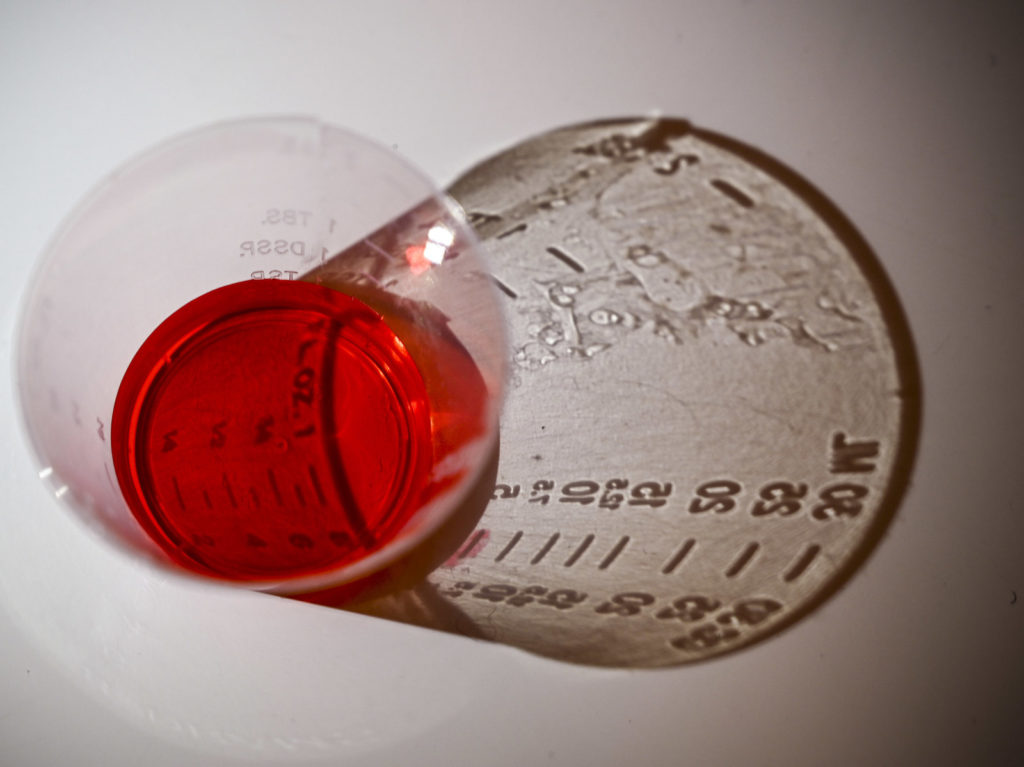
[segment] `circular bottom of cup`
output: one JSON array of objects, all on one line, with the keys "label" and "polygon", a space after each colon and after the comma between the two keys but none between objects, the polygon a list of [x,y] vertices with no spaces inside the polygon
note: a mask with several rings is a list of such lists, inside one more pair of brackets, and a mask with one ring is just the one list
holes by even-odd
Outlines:
[{"label": "circular bottom of cup", "polygon": [[115,402],[111,444],[120,487],[136,519],[177,565],[202,574],[237,581],[283,580],[334,570],[361,559],[391,542],[420,507],[432,466],[430,411],[423,378],[404,344],[377,312],[351,296],[304,281],[263,280],[239,283],[212,290],[176,311],[149,336],[128,367]]}]

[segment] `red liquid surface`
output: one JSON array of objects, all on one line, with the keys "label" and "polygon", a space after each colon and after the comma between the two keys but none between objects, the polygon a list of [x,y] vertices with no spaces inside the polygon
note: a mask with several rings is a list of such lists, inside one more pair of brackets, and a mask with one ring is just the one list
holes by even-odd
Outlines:
[{"label": "red liquid surface", "polygon": [[[130,509],[149,534],[179,565],[201,573],[240,581],[283,579],[325,571],[357,560],[391,541],[423,503],[459,476],[449,476],[439,484],[431,479],[435,463],[483,430],[484,386],[468,355],[443,329],[427,328],[396,313],[390,323],[360,300],[328,288],[301,281],[264,280],[234,284],[208,293],[174,313],[149,337],[129,366],[116,400],[112,428],[112,446],[116,472]],[[456,375],[457,384],[449,386],[442,373]]]}]

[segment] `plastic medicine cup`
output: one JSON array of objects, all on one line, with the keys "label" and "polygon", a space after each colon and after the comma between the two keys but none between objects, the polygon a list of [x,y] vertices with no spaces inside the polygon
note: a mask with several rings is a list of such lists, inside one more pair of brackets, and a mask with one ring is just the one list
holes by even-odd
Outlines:
[{"label": "plastic medicine cup", "polygon": [[63,224],[43,255],[23,301],[17,337],[17,380],[24,423],[45,480],[78,516],[122,547],[169,567],[276,594],[303,595],[342,587],[390,567],[437,530],[472,489],[495,446],[507,355],[504,322],[492,282],[461,210],[407,163],[373,142],[310,118],[267,118],[218,124],[172,139],[126,164],[98,186]]}]

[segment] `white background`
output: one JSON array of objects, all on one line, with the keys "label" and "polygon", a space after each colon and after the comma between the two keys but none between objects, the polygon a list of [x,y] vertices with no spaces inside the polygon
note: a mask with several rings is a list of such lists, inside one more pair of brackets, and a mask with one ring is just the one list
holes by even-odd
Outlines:
[{"label": "white background", "polygon": [[1024,762],[1024,555],[1021,375],[1024,131],[1024,16],[1018,3],[624,2],[7,2],[0,5],[0,345],[9,360],[18,304],[32,265],[61,219],[92,185],[127,158],[172,134],[217,120],[266,113],[311,113],[391,145],[443,185],[481,158],[531,135],[566,123],[659,111],[756,145],[813,181],[855,223],[880,257],[905,305],[920,356],[925,396],[921,443],[911,487],[884,541],[850,584],[811,617],[750,650],[697,666],[654,672],[601,671],[550,662],[512,650],[278,599],[168,580],[114,554],[68,517],[35,476],[11,394],[12,371],[0,385],[0,765],[366,764],[381,765],[707,765],[1018,764]]}]

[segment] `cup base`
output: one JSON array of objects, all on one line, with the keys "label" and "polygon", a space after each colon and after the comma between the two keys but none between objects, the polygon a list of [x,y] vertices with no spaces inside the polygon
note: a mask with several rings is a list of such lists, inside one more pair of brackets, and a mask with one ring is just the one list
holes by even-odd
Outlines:
[{"label": "cup base", "polygon": [[302,281],[264,280],[238,283],[211,291],[176,311],[150,335],[129,366],[116,399],[112,429],[112,448],[118,481],[135,517],[174,562],[190,570],[236,581],[282,579],[337,569],[383,547],[399,533],[418,509],[431,472],[430,408],[422,376],[406,347],[377,311],[346,294]]}]

